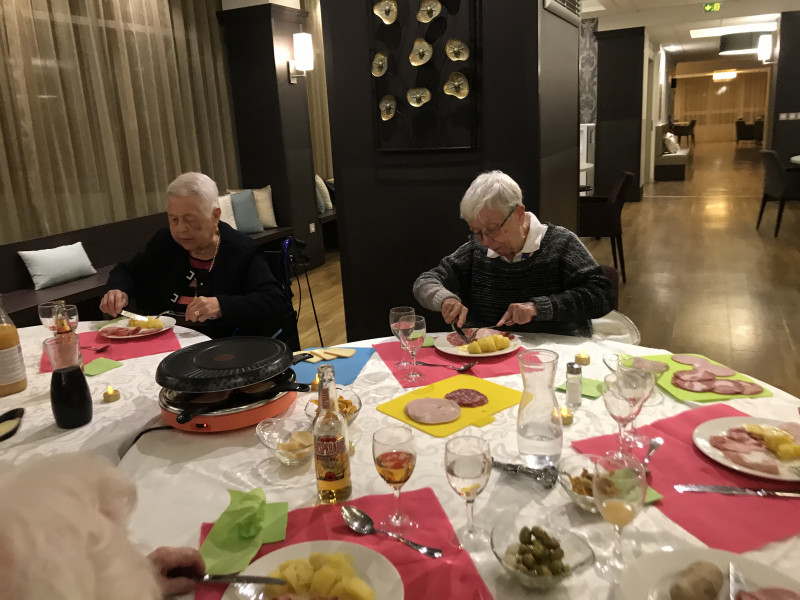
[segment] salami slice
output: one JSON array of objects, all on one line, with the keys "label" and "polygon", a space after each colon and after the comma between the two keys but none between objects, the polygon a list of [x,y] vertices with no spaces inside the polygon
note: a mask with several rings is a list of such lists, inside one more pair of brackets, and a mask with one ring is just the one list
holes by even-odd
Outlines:
[{"label": "salami slice", "polygon": [[744,388],[742,382],[736,380],[724,379],[718,379],[714,381],[713,380],[714,392],[721,394],[741,394]]},{"label": "salami slice", "polygon": [[736,374],[735,370],[729,367],[723,365],[709,364],[702,365],[702,369],[715,375],[719,377],[728,377]]},{"label": "salami slice", "polygon": [[657,373],[665,371],[669,368],[667,364],[663,362],[646,359],[639,357],[634,357],[632,364],[634,368],[650,371]]},{"label": "salami slice", "polygon": [[486,395],[476,390],[467,388],[462,388],[460,389],[454,390],[445,395],[445,398],[455,402],[462,407],[477,407],[482,406],[488,403],[488,399]]},{"label": "salami slice", "polygon": [[673,375],[672,382],[673,385],[682,389],[694,392],[704,392],[713,391],[714,388],[713,381],[690,381],[681,379]]},{"label": "salami slice", "polygon": [[436,424],[447,423],[453,421],[459,417],[461,413],[461,408],[457,403],[452,400],[441,398],[419,398],[409,402],[405,408],[406,414],[414,421],[424,424]]},{"label": "salami slice", "polygon": [[673,361],[683,364],[691,365],[697,368],[703,367],[705,365],[709,362],[705,359],[697,356],[685,354],[676,354],[671,356]]},{"label": "salami slice", "polygon": [[704,370],[690,369],[692,370],[683,370],[675,372],[673,378],[685,381],[712,381],[717,378],[714,374]]},{"label": "salami slice", "polygon": [[[755,382],[750,382],[742,381],[742,391],[740,391],[740,394],[745,395],[751,395],[758,394],[763,392],[763,387]],[[800,437],[796,436],[798,440]]]}]

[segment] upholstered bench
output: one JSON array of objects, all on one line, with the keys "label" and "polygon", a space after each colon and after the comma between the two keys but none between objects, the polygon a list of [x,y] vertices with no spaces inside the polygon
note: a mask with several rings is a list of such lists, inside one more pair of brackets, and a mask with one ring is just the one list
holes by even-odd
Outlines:
[{"label": "upholstered bench", "polygon": [[663,142],[664,136],[668,131],[668,124],[661,124],[656,127],[656,134],[654,138],[655,155],[654,164],[654,180],[659,181],[686,180],[686,168],[691,157],[692,151],[691,145],[687,148],[680,148],[676,153],[668,153],[664,152]]},{"label": "upholstered bench", "polygon": [[[18,326],[29,326],[39,323],[37,306],[41,303],[63,298],[69,303],[78,304],[82,318],[91,318],[99,316],[99,300],[104,293],[106,281],[111,270],[117,263],[131,258],[136,252],[141,251],[149,238],[157,231],[168,224],[165,212],[152,215],[125,220],[35,239],[0,245],[0,290],[6,310]],[[73,244],[80,241],[88,257],[97,273],[72,281],[35,291],[31,276],[17,252],[48,249]],[[248,235],[258,243],[262,245],[281,240],[293,234],[293,227],[276,227]]]}]

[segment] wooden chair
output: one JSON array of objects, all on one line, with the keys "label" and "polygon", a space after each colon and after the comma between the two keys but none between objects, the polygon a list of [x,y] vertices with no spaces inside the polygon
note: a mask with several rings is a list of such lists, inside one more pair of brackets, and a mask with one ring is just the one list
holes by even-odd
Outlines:
[{"label": "wooden chair", "polygon": [[761,150],[765,171],[763,194],[756,227],[757,230],[760,225],[766,204],[770,201],[777,201],[779,204],[774,236],[777,237],[781,223],[782,216],[785,203],[790,200],[800,200],[800,172],[784,169],[781,164],[776,152],[772,150]]},{"label": "wooden chair", "polygon": [[[625,171],[607,197],[595,196],[579,196],[578,235],[582,237],[610,237],[614,267],[620,269],[623,282],[626,282],[626,277],[622,239],[621,212],[626,196],[635,178],[633,173]],[[619,253],[619,267],[617,259],[617,249]]]}]

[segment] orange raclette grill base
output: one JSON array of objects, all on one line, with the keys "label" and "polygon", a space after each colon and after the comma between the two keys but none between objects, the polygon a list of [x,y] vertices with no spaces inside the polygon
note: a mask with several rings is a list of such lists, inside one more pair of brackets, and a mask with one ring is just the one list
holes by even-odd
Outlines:
[{"label": "orange raclette grill base", "polygon": [[181,425],[177,421],[177,414],[161,408],[162,419],[169,425],[175,428],[189,432],[208,433],[230,431],[254,426],[264,419],[276,416],[288,409],[296,398],[297,393],[292,391],[275,400],[264,405],[250,409],[245,408],[238,412],[216,415],[212,413],[198,415],[187,423]]}]

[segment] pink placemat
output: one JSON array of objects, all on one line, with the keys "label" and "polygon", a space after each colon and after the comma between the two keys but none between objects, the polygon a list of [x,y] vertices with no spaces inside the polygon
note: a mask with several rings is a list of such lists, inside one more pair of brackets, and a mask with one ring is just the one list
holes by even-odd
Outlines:
[{"label": "pink placemat", "polygon": [[[146,356],[175,351],[181,348],[180,343],[172,329],[160,333],[140,338],[120,340],[113,340],[105,337],[94,331],[79,333],[80,346],[93,346],[98,347],[109,344],[108,349],[100,353],[85,348],[81,349],[84,364],[88,364],[95,359],[101,357],[119,361]],[[40,372],[45,373],[53,371],[49,360],[43,350],[40,366]]]},{"label": "pink placemat", "polygon": [[[482,358],[458,357],[438,351],[434,348],[421,348],[417,354],[417,359],[424,362],[447,364],[455,366],[461,366],[475,360],[479,362],[466,373],[482,378],[516,374],[520,373],[517,356],[518,350],[504,355]],[[399,369],[394,365],[401,360],[402,352],[400,342],[385,342],[373,346],[380,357],[385,363],[401,386],[405,388],[419,387],[434,383],[452,376],[454,372],[450,369],[439,367],[433,367],[417,366],[417,370],[424,376],[420,379],[411,382],[405,379],[407,369]]]},{"label": "pink placemat", "polygon": [[[401,509],[421,526],[408,536],[416,542],[441,549],[445,555],[439,559],[432,559],[384,535],[358,535],[348,528],[341,517],[339,505],[313,507],[294,510],[289,513],[286,539],[281,542],[265,544],[253,560],[283,547],[310,540],[338,540],[352,542],[371,548],[386,557],[398,571],[403,582],[405,598],[456,598],[468,600],[491,600],[492,596],[476,569],[468,553],[449,543],[453,530],[447,515],[430,487],[418,490],[403,492],[401,496]],[[394,502],[392,494],[365,496],[347,503],[356,505],[377,520],[392,511]],[[226,585],[200,585],[195,592],[195,600],[220,600]],[[201,528],[201,543],[211,529],[212,524],[204,523]]]},{"label": "pink placemat", "polygon": [[[740,474],[706,457],[693,443],[692,436],[695,427],[707,421],[724,417],[749,416],[727,405],[713,405],[686,411],[676,416],[657,421],[647,426],[638,427],[639,431],[650,437],[661,436],[665,440],[663,446],[650,459],[650,486],[664,496],[656,506],[669,518],[710,547],[739,553],[759,548],[771,542],[785,539],[800,533],[800,500],[789,498],[763,498],[755,496],[731,496],[709,493],[678,493],[673,486],[679,483],[708,484],[771,489],[800,489],[797,484],[782,482]],[[617,436],[614,434],[573,442],[573,446],[582,453],[600,454],[617,447]]]}]

